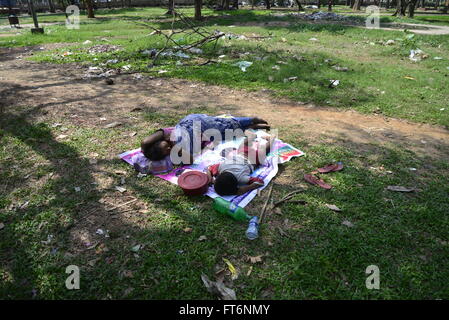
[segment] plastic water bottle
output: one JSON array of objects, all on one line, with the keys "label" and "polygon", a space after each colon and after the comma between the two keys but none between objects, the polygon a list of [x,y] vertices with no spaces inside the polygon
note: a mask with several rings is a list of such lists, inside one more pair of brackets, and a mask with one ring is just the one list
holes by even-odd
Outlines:
[{"label": "plastic water bottle", "polygon": [[259,223],[257,222],[259,221],[257,216],[255,216],[250,220],[248,228],[246,232],[246,235],[249,240],[253,240],[257,238],[258,236]]},{"label": "plastic water bottle", "polygon": [[214,200],[213,208],[217,211],[221,213],[226,214],[230,216],[234,219],[238,221],[246,221],[252,218],[246,213],[244,209],[220,197],[216,197]]}]

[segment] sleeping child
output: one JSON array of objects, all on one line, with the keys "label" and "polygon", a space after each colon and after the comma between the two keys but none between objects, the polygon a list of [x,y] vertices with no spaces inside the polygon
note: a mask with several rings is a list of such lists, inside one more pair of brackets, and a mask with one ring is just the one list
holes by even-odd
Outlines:
[{"label": "sleeping child", "polygon": [[276,137],[270,135],[260,138],[253,132],[248,130],[244,132],[246,137],[238,149],[234,149],[225,156],[225,160],[220,163],[215,164],[208,167],[208,174],[211,180],[214,184],[214,188],[216,193],[222,196],[235,195],[240,195],[264,185],[263,179],[250,176],[257,166],[264,163],[266,157]]}]

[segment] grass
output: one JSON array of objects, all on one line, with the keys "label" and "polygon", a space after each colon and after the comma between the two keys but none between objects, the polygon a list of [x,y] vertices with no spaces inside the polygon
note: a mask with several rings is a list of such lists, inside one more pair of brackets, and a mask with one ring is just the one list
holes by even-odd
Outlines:
[{"label": "grass", "polygon": [[[34,111],[29,105],[4,113],[0,119],[0,221],[5,226],[0,232],[0,297],[8,299],[213,299],[200,280],[202,272],[212,279],[216,270],[227,267],[221,258],[228,258],[240,273],[234,284],[238,299],[449,299],[448,278],[448,158],[416,153],[389,142],[365,144],[339,139],[330,145],[325,134],[313,139],[301,134],[300,128],[282,128],[282,139],[302,149],[307,156],[288,162],[279,174],[289,176],[289,184],[276,184],[273,192],[275,199],[281,198],[302,179],[303,174],[334,160],[344,160],[345,170],[325,176],[334,187],[330,192],[312,186],[294,198],[308,201],[308,206],[286,204],[281,207],[282,215],[271,213],[261,227],[259,240],[248,242],[244,235],[247,226],[213,212],[210,199],[185,197],[178,188],[153,177],[138,178],[130,167],[114,158],[115,154],[134,147],[122,132],[130,129],[142,132],[134,138],[136,142],[149,131],[176,123],[185,114],[197,112],[217,113],[223,111],[206,105],[175,109],[167,113],[152,109],[139,115],[139,130],[127,126],[106,130],[73,125],[68,118],[41,117],[38,121],[28,117]],[[391,116],[448,126],[448,116],[439,109],[447,107],[447,62],[448,37],[408,37],[405,33],[367,30],[331,25],[296,24],[285,27],[232,27],[247,13],[231,12],[231,16],[217,17],[206,22],[209,27],[239,34],[273,35],[273,39],[258,42],[233,40],[221,42],[217,52],[205,47],[204,59],[225,55],[222,63],[199,67],[176,67],[174,59],[162,59],[165,75],[254,90],[265,88],[272,90],[273,95],[366,112],[376,111]],[[0,45],[7,46],[68,42],[70,47],[36,54],[36,61],[75,62],[96,65],[113,58],[121,60],[114,67],[130,64],[135,71],[148,71],[145,67],[150,61],[140,50],[162,46],[160,37],[145,37],[147,30],[126,20],[133,15],[159,17],[164,10],[151,8],[140,10],[118,10],[119,19],[88,22],[75,33],[59,26],[46,27],[52,32],[43,36],[25,35],[0,39]],[[106,211],[109,202],[123,203],[128,193],[146,205],[144,210],[126,214]],[[65,267],[73,264],[81,268],[81,290],[71,292],[65,288]],[[373,264],[380,266],[381,290],[367,290],[365,268]],[[84,49],[99,43],[122,45],[123,51],[91,55]],[[405,55],[416,45],[432,57],[419,63],[411,63]],[[419,192],[403,194],[385,191],[387,185],[404,185],[419,188]],[[59,121],[70,131],[70,138],[64,141],[54,138],[65,132],[59,127],[51,126]],[[123,195],[113,190],[124,175],[128,191]],[[232,64],[241,60],[254,62],[245,73]],[[335,89],[327,89],[327,80],[341,79],[341,85]],[[246,257],[262,255],[263,263],[251,264]],[[275,19],[250,13],[247,18],[264,21]],[[338,205],[343,211],[339,214],[326,208],[326,203]],[[109,229],[110,238],[94,234],[98,228]],[[348,67],[349,72],[338,72],[331,68],[335,64]],[[378,44],[389,39],[399,39],[393,47]],[[261,205],[255,203],[247,211],[258,215]],[[298,75],[297,82],[284,83],[283,78]],[[137,253],[130,250],[138,243],[144,246]],[[342,224],[345,219],[355,224],[352,229]],[[98,165],[88,162],[97,152]],[[75,54],[64,57],[60,54],[68,50]],[[208,236],[206,241],[196,241],[202,235]],[[279,72],[270,68],[275,64],[280,66]],[[191,233],[183,232],[187,226],[193,229]],[[92,40],[93,44],[83,45],[84,40]],[[437,54],[445,60],[432,60]],[[310,41],[311,36],[318,38],[319,42]],[[409,75],[417,80],[404,79]]]}]

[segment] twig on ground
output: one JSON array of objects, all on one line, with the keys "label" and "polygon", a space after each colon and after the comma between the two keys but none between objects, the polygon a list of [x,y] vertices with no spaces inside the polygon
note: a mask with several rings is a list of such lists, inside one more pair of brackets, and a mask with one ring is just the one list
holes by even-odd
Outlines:
[{"label": "twig on ground", "polygon": [[132,200],[121,204],[113,207],[111,208],[106,209],[107,212],[108,210],[108,212],[121,207],[132,203],[138,200],[137,198],[136,198]]},{"label": "twig on ground", "polygon": [[287,194],[285,197],[275,203],[274,206],[275,207],[283,203],[284,202],[288,201],[296,194],[304,191],[303,189],[299,189],[297,190],[296,190]]},{"label": "twig on ground", "polygon": [[265,212],[269,201],[270,200],[273,188],[273,183],[270,188],[270,190],[265,203],[261,213],[260,216],[259,224],[261,224],[264,217]]}]

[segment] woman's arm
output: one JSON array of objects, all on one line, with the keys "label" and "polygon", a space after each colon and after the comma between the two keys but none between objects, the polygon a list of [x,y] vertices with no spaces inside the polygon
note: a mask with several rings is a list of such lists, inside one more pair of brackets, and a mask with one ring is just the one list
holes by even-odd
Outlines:
[{"label": "woman's arm", "polygon": [[164,139],[164,133],[162,129],[160,129],[158,130],[149,136],[143,139],[141,143],[141,147],[153,144],[156,142]]},{"label": "woman's arm", "polygon": [[238,187],[237,195],[241,195],[258,188],[262,186],[262,185],[257,183],[253,183],[249,185],[246,185]]}]

